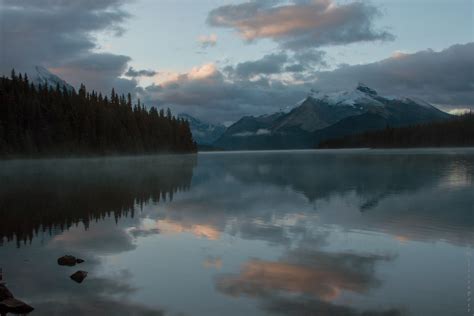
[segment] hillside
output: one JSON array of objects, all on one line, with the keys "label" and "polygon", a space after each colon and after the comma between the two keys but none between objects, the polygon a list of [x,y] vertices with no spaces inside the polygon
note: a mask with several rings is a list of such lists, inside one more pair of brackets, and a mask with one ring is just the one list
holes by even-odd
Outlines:
[{"label": "hillside", "polygon": [[356,148],[360,147],[369,148],[424,147],[437,147],[474,146],[474,114],[470,113],[446,121],[422,124],[408,127],[398,128],[387,127],[381,131],[370,132],[327,140],[320,144],[318,148]]}]

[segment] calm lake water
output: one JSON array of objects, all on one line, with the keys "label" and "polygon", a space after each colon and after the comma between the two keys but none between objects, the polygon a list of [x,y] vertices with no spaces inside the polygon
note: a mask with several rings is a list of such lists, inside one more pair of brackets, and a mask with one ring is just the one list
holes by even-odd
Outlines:
[{"label": "calm lake water", "polygon": [[[444,315],[473,315],[468,310],[468,281],[474,279],[474,149],[360,150],[207,153],[197,155],[73,160],[0,161],[0,263],[5,281],[15,296],[36,307],[32,315],[343,315]],[[67,253],[83,258],[86,262],[74,267],[57,266],[56,259]],[[89,275],[81,285],[68,278],[78,269],[88,271]]]}]

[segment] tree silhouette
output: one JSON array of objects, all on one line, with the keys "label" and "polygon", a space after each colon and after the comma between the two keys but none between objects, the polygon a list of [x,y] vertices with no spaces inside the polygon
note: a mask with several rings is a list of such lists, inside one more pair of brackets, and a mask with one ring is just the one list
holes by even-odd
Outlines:
[{"label": "tree silhouette", "polygon": [[359,148],[363,147],[378,148],[403,147],[423,147],[474,146],[474,114],[471,112],[446,121],[423,124],[399,128],[388,127],[380,131],[368,132],[336,139],[331,139],[321,143],[320,148]]},{"label": "tree silhouette", "polygon": [[196,152],[196,144],[193,140],[188,122],[174,117],[169,109],[166,116],[159,114],[157,109],[152,107],[148,110],[139,101],[133,106],[131,95],[119,95],[112,89],[110,99],[95,91],[89,92],[82,83],[78,91],[71,91],[58,85],[54,89],[46,84],[36,86],[30,83],[27,75],[17,75],[13,69],[10,78],[0,77],[0,156],[42,156],[46,155],[129,154],[140,154],[164,152]]}]

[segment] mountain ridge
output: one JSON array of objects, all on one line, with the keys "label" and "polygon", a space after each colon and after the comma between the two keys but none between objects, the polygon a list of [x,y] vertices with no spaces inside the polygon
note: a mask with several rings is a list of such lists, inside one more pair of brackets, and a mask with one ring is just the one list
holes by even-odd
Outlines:
[{"label": "mountain ridge", "polygon": [[181,118],[187,120],[190,125],[190,128],[194,139],[198,144],[203,145],[211,145],[215,141],[223,134],[226,129],[225,125],[219,124],[214,124],[200,120],[186,113],[180,113],[177,118]]},{"label": "mountain ridge", "polygon": [[371,131],[389,126],[398,127],[446,119],[451,116],[422,100],[407,97],[397,98],[380,96],[377,91],[361,83],[353,90],[327,93],[311,90],[307,97],[287,113],[281,112],[256,117],[248,116],[243,117],[232,125],[214,142],[215,146],[229,150],[248,149],[289,149],[312,148],[320,142],[333,137],[340,137],[366,131]]}]

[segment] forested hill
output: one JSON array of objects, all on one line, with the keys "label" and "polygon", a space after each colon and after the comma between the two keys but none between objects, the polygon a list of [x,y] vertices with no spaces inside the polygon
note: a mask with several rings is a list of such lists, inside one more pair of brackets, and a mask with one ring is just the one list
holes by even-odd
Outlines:
[{"label": "forested hill", "polygon": [[474,146],[474,113],[468,113],[446,121],[430,123],[407,127],[399,128],[392,128],[388,127],[379,131],[369,132],[335,139],[331,139],[321,143],[318,148],[380,148],[439,147]]},{"label": "forested hill", "polygon": [[29,82],[27,75],[16,75],[13,71],[10,78],[0,77],[0,156],[43,156],[129,154],[143,154],[165,152],[195,152],[197,149],[187,121],[172,116],[170,111],[164,112],[153,107],[148,110],[140,102],[132,104],[131,96],[118,95],[112,90],[111,96],[103,96],[99,93],[87,91],[83,85],[78,92],[59,86],[52,88],[45,85],[34,85]]}]

